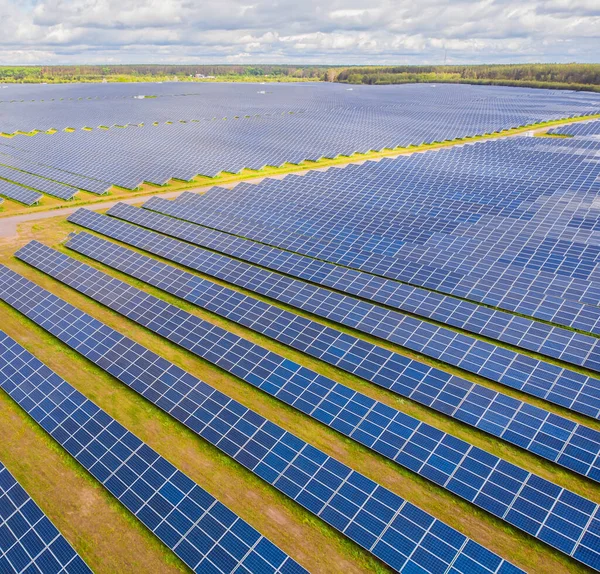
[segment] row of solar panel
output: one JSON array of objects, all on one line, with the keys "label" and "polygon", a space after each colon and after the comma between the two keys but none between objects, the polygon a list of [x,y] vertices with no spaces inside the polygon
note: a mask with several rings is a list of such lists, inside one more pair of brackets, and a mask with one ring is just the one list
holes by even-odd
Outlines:
[{"label": "row of solar panel", "polygon": [[[183,423],[217,447],[358,543],[398,571],[450,572],[454,573],[517,572],[514,567],[384,488],[328,456],[199,380],[3,266],[0,270],[0,285],[2,299]],[[155,468],[161,476],[147,476],[148,470],[136,481],[139,469],[135,466],[127,472],[108,467],[112,474],[108,488],[126,504],[131,503],[138,517],[149,516],[155,524],[175,506],[172,528],[198,536],[197,543],[205,539],[190,526],[196,521],[201,528],[204,523],[181,507],[181,482],[194,484],[183,476],[174,482],[177,488],[163,485],[165,478],[181,474],[163,460]],[[10,372],[12,377],[18,377],[17,385],[35,386],[43,402],[57,387],[63,396],[53,397],[52,410],[69,398],[76,409],[92,416],[92,422],[86,416],[83,428],[80,422],[67,433],[58,433],[59,439],[76,440],[86,447],[93,435],[107,428],[119,442],[118,465],[127,453],[135,459],[141,449],[151,451],[121,437],[126,431],[115,421],[107,422],[106,414],[91,406],[66,383],[53,374],[55,385],[34,384],[29,380],[27,368],[24,375]],[[141,511],[139,498],[147,494],[148,484],[143,484],[146,490],[135,487],[143,479],[159,490],[161,505],[152,504],[145,514]],[[213,538],[219,538],[227,529],[229,513],[221,506],[217,523],[206,520]],[[96,445],[86,457],[92,457],[93,469],[106,461],[107,445]],[[218,563],[224,573],[234,571],[230,560]],[[172,541],[174,533],[164,527],[157,535]],[[245,537],[252,537],[251,547],[256,547],[256,532],[247,527]],[[250,571],[268,572],[269,568],[253,569],[246,565]],[[587,556],[587,548],[584,544],[579,555]],[[231,539],[224,549],[232,553]],[[283,571],[292,571],[289,559]],[[105,458],[96,459],[98,447]],[[208,495],[194,497],[197,503]],[[574,501],[567,494],[564,501]],[[245,556],[247,550],[236,555]],[[158,496],[152,492],[152,501]]]},{"label": "row of solar panel", "polygon": [[[348,176],[341,170],[333,170],[327,181],[327,194],[322,194],[300,178],[291,179],[286,183],[263,183],[240,195],[232,194],[237,200],[232,204],[219,194],[219,210],[209,202],[212,193],[194,199],[193,221],[330,261],[464,297],[586,330],[590,321],[579,322],[578,314],[587,317],[589,311],[597,320],[597,311],[577,301],[598,301],[598,290],[588,282],[517,265],[510,265],[503,271],[491,264],[498,259],[481,257],[495,249],[501,258],[506,252],[504,245],[516,250],[523,241],[546,240],[548,229],[539,222],[552,220],[557,232],[568,241],[570,211],[564,208],[565,193],[578,193],[579,177],[570,177],[579,170],[585,174],[585,189],[597,184],[598,164],[586,160],[597,151],[581,149],[582,144],[541,143],[524,138],[476,145],[434,154],[419,154],[428,158],[421,160],[406,159],[380,162],[384,167],[367,166],[359,175],[355,170]],[[520,175],[536,161],[559,179],[553,183],[539,180],[537,173],[526,176],[535,192],[527,206],[532,217],[496,217],[496,221],[484,218],[481,225],[469,222],[462,223],[459,231],[474,229],[467,237],[458,237],[447,232],[429,234],[425,244],[407,236],[395,248],[395,257],[352,247],[357,241],[345,241],[355,231],[344,222],[349,217],[363,225],[366,214],[356,202],[372,203],[373,221],[385,220],[378,201],[385,201],[385,208],[394,214],[411,212],[405,202],[419,196],[421,201],[435,192],[436,202],[443,201],[444,190],[460,197],[461,193],[452,185],[453,174],[478,170],[477,160],[484,162],[510,152],[519,166],[507,161]],[[412,164],[416,164],[415,177],[429,177],[432,183],[426,193],[408,193],[414,186],[401,178]],[[482,182],[476,184],[486,191],[485,202],[495,201],[504,195],[498,187]],[[505,182],[505,174],[492,174],[491,181]],[[425,233],[428,227],[416,221],[415,232]],[[471,262],[479,258],[481,270],[476,273]],[[477,198],[464,197],[477,205],[485,205]],[[274,204],[280,206],[277,218],[271,212]],[[348,195],[356,198],[346,205],[342,203]],[[574,158],[578,161],[565,170],[565,164]],[[551,219],[545,214],[548,209],[554,209]],[[523,182],[515,181],[514,186],[526,187]],[[303,205],[306,213],[300,213],[297,205]],[[327,241],[320,243],[323,233],[327,233]],[[274,193],[279,188],[285,190],[285,195]],[[319,203],[325,203],[324,209],[317,208]],[[394,230],[403,226],[387,225]],[[446,164],[454,168],[448,174]],[[453,270],[447,267],[451,264],[458,266]]]},{"label": "row of solar panel", "polygon": [[[593,378],[548,364],[464,335],[364,302],[261,269],[140,229],[109,220],[105,217],[82,210],[69,217],[70,221],[213,276],[334,321],[390,341],[501,383],[546,399],[593,417],[598,417],[600,403],[600,382]],[[555,348],[562,359],[592,369],[600,369],[600,347],[596,338],[568,332],[516,317],[514,330],[505,330],[505,339],[518,343],[524,335],[536,346],[535,333],[550,356]],[[147,214],[135,208],[120,204],[108,211],[110,215],[165,231],[173,220],[153,214]],[[485,314],[485,309],[474,317],[480,325]],[[529,331],[520,334],[517,329],[528,322]],[[299,264],[298,269],[307,269]]]},{"label": "row of solar panel", "polygon": [[[155,196],[144,204],[144,210],[122,203],[113,206],[107,214],[158,232],[300,279],[396,309],[427,318],[443,324],[481,335],[580,366],[588,366],[587,359],[598,344],[597,339],[578,333],[441,294],[328,263],[258,243],[178,219],[186,216],[189,212],[177,201],[168,201]],[[593,332],[596,327],[592,324],[588,330]],[[600,323],[597,328],[600,333]]]},{"label": "row of solar panel", "polygon": [[[253,572],[258,573],[298,573],[306,571],[250,526],[120,424],[5,334],[0,332],[0,387],[20,405],[22,409],[148,528],[180,557],[182,561],[195,571],[205,573]],[[20,572],[55,572],[51,569],[34,570],[26,567],[16,569]],[[30,544],[27,533],[17,531],[19,538]],[[72,559],[64,550],[66,559]],[[3,283],[7,280],[3,271]],[[29,302],[34,309],[35,303]]]},{"label": "row of solar panel", "polygon": [[33,205],[39,202],[39,200],[43,197],[42,194],[36,192],[25,187],[20,186],[4,180],[0,180],[0,194],[7,198],[15,200],[26,205]]},{"label": "row of solar panel", "polygon": [[[600,381],[494,345],[400,314],[383,310],[377,306],[253,266],[113,219],[83,209],[70,216],[68,220],[194,269],[304,310],[422,353],[509,386],[596,418],[600,416]],[[323,328],[317,323],[302,320],[291,313],[286,314],[291,330],[318,330]],[[378,349],[379,360],[368,378],[372,380],[387,355],[391,353]],[[289,340],[289,335],[276,332],[280,340]],[[407,366],[415,365],[422,370],[423,365],[411,361]],[[246,297],[247,305],[254,305],[252,298]],[[261,330],[268,329],[269,325],[260,325]],[[235,308],[230,314],[236,315]]]},{"label": "row of solar panel", "polygon": [[[91,574],[91,570],[4,465],[0,461],[0,573],[22,573]],[[0,373],[3,372],[7,339],[6,335],[0,331]]]},{"label": "row of solar panel", "polygon": [[[416,132],[431,134],[431,138],[442,137],[444,130],[452,130],[463,136],[467,128],[498,131],[528,122],[552,119],[594,112],[600,108],[597,95],[591,94],[585,99],[579,95],[542,90],[534,94],[516,89],[514,93],[496,87],[449,85],[378,86],[376,93],[356,87],[351,90],[336,84],[314,84],[299,86],[281,83],[264,89],[256,85],[226,85],[166,84],[124,84],[120,86],[80,86],[71,88],[68,93],[55,91],[57,86],[33,86],[14,88],[2,93],[0,116],[0,132],[9,133],[25,131],[119,125],[211,118],[219,118],[259,114],[263,115],[302,110],[327,110],[351,107],[371,112],[369,116],[375,125],[388,115],[394,120],[403,119],[401,134]],[[98,98],[98,89],[102,94],[119,90],[116,94]],[[351,134],[358,126],[349,125],[346,131]],[[429,122],[416,123],[419,117],[428,118]],[[80,93],[82,97],[69,97],[73,91]],[[161,94],[160,90],[170,90],[170,94]],[[442,116],[446,120],[443,124],[436,116]],[[23,105],[6,105],[9,101]],[[153,94],[153,98],[138,97]]]},{"label": "row of solar panel", "polygon": [[[297,375],[299,366],[270,353],[271,362],[279,361],[279,368],[268,374],[260,357],[250,355],[253,346],[245,340],[247,354],[236,361],[240,367],[245,362],[257,364],[251,375],[266,382],[257,386],[385,456],[399,463],[552,545],[567,552],[572,543],[564,537],[568,530],[578,537],[582,535],[572,523],[588,524],[588,518],[573,519],[584,507],[600,518],[598,506],[570,493],[560,501],[571,501],[569,512],[560,504],[561,520],[555,521],[541,515],[542,509],[556,508],[556,497],[561,497],[561,489],[500,459],[379,403],[331,381],[326,395],[320,396],[318,385],[328,383],[322,376],[310,384],[306,370],[304,387]],[[175,322],[180,326],[190,344],[182,346],[194,350],[201,340],[197,331],[189,331],[189,314],[180,312],[170,320],[164,316],[157,317],[152,312],[153,303],[147,295],[132,299],[129,286],[36,242],[32,242],[16,254],[41,270],[105,304],[118,297],[124,306],[137,311],[126,315],[167,337]],[[124,351],[108,356],[109,360],[103,360],[108,350],[94,351],[95,345],[80,339],[71,311],[60,311],[54,303],[56,298],[38,291],[28,294],[29,282],[15,279],[13,289],[3,296],[9,303],[27,314],[26,300],[33,298],[39,301],[50,298],[43,306],[51,311],[38,319],[32,314],[27,315],[43,325],[44,321],[54,322],[56,313],[62,321],[64,334],[63,339],[112,373],[121,372],[124,362],[118,360]],[[212,360],[224,369],[235,360],[227,350],[236,344],[230,336],[226,344],[213,348],[213,354],[222,353],[224,361]],[[91,317],[83,317],[81,322],[84,337],[89,337]],[[233,368],[232,372],[244,380],[249,381],[242,370]],[[268,387],[280,386],[283,392],[275,393]],[[171,306],[156,300],[164,311]],[[211,339],[216,341],[218,332],[213,328]],[[73,309],[65,303],[61,303],[60,309]],[[123,375],[126,382],[132,384],[131,377]],[[312,408],[317,403],[321,416]],[[60,337],[59,329],[50,330]],[[596,538],[585,538],[594,544]],[[151,362],[145,361],[147,371]],[[116,363],[113,371],[108,367]],[[187,396],[181,388],[181,396]]]}]

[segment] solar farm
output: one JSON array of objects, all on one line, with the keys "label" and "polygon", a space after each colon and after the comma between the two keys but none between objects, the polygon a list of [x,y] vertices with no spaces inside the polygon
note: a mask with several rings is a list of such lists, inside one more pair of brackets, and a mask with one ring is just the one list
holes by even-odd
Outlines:
[{"label": "solar farm", "polygon": [[600,206],[600,94],[554,90],[442,84],[349,87],[345,84],[161,84],[8,85],[0,87],[0,466],[0,573],[174,572],[283,574],[316,573],[498,574],[600,572]]}]

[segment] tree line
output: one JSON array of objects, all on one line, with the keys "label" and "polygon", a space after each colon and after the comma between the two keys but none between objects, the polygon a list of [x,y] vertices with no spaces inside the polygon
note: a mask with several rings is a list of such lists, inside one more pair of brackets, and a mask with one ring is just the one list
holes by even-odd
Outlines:
[{"label": "tree line", "polygon": [[380,66],[333,68],[326,74],[329,81],[359,84],[387,84],[429,82],[443,82],[554,88],[600,91],[600,64],[573,64],[531,64],[436,66]]},{"label": "tree line", "polygon": [[50,66],[10,66],[0,67],[0,82],[49,82],[150,81],[186,80],[209,77],[216,80],[245,81],[323,81],[373,85],[427,82],[441,82],[552,88],[600,91],[600,64],[574,64],[455,65],[441,66],[339,66],[335,67],[312,65],[104,65]]}]

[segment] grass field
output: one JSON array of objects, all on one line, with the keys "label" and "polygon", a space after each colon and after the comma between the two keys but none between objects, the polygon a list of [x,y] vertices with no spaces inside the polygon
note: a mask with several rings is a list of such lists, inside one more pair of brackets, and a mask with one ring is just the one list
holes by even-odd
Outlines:
[{"label": "grass field", "polygon": [[[148,402],[3,303],[2,328],[91,399],[313,572],[388,572],[387,568],[348,540],[202,440]],[[60,245],[69,232],[79,229],[59,217],[20,225],[18,240],[0,240],[0,262],[5,264],[216,387],[232,397],[438,517],[529,572],[584,572],[588,570],[552,549],[339,434],[52,279],[11,257],[19,246],[34,238],[80,259],[85,259]],[[185,567],[40,430],[8,397],[0,392],[0,454],[0,458],[97,572],[185,572]],[[498,455],[595,501],[600,503],[600,488],[595,484],[528,453],[325,364],[96,263],[85,261],[180,307],[394,407]],[[466,377],[519,398],[519,393],[470,375]],[[600,430],[598,423],[569,412],[569,417]],[[564,415],[561,409],[528,397],[528,401]],[[414,357],[405,350],[377,340],[379,344]]]}]

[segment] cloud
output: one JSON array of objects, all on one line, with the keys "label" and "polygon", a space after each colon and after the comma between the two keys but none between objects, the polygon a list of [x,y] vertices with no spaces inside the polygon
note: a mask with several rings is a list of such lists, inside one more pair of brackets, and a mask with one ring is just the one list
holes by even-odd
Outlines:
[{"label": "cloud", "polygon": [[600,2],[594,0],[400,0],[202,0],[0,0],[3,33],[0,37],[0,64],[134,63],[186,63],[251,62],[255,63],[390,64],[442,63],[446,54],[448,63],[544,61],[548,62],[595,61],[600,53]]}]

